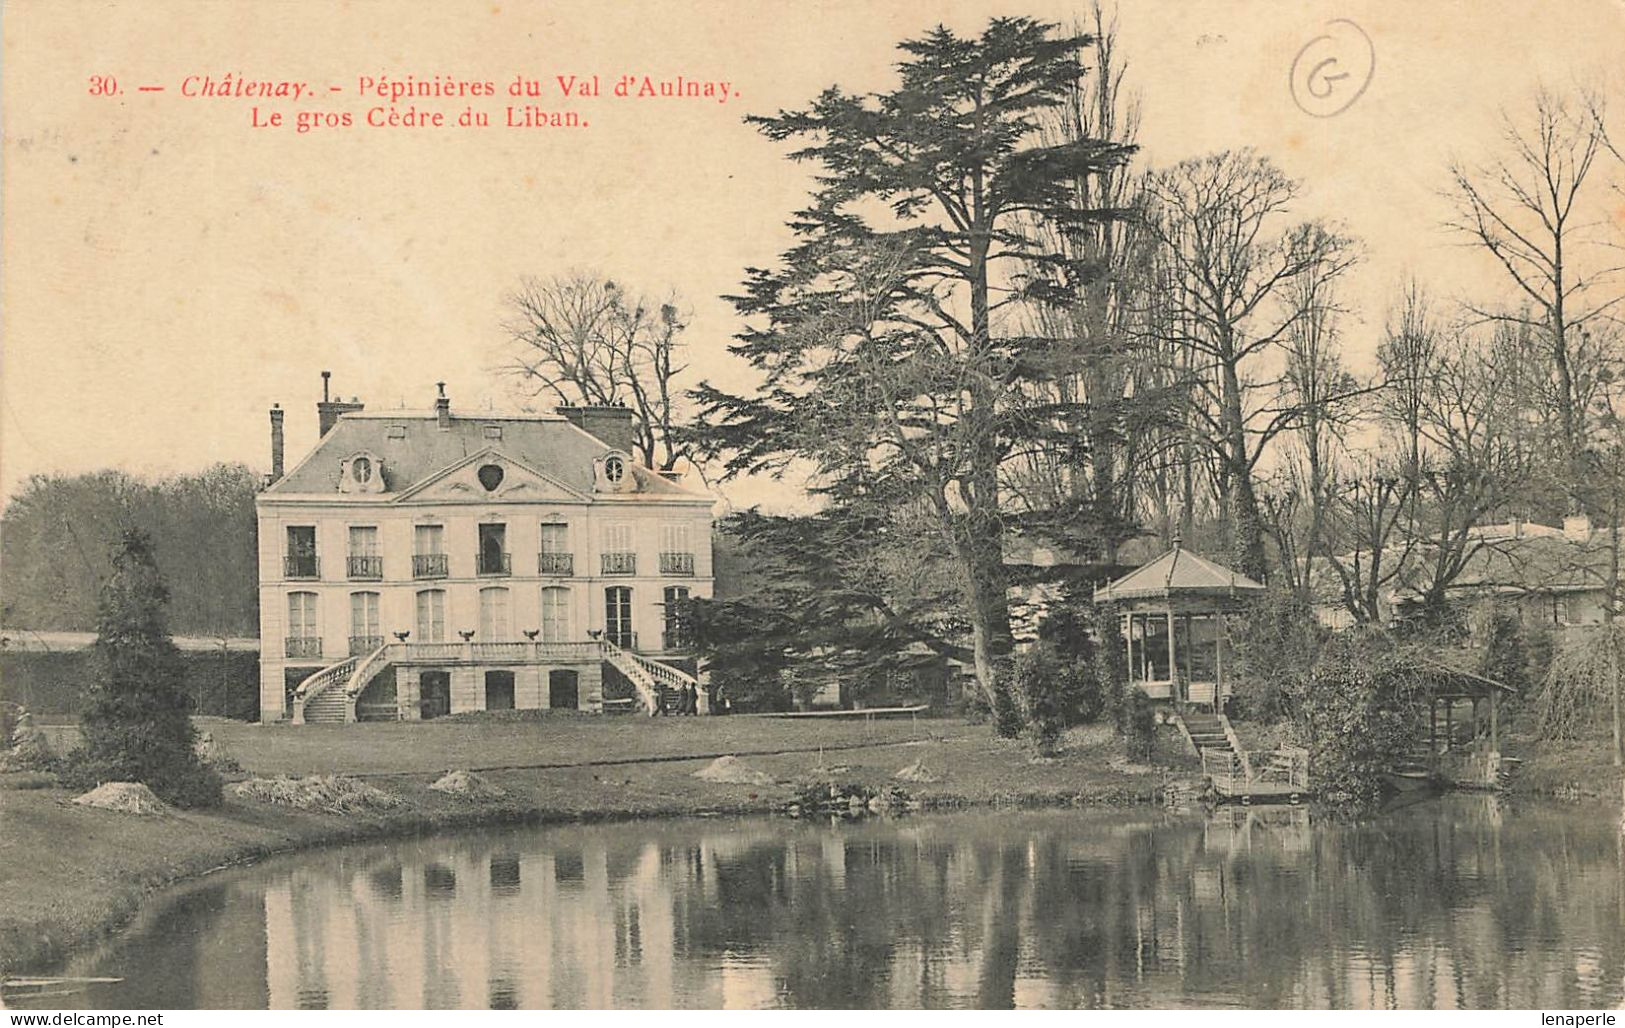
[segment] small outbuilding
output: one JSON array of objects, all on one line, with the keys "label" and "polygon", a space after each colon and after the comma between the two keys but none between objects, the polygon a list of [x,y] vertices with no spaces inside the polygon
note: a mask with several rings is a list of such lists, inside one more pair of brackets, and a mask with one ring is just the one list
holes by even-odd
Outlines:
[{"label": "small outbuilding", "polygon": [[1183,549],[1177,539],[1170,550],[1094,592],[1096,603],[1117,603],[1121,608],[1130,684],[1154,699],[1205,704],[1220,711],[1230,691],[1225,675],[1230,654],[1222,617],[1240,610],[1249,598],[1262,594],[1266,586],[1242,574]]}]

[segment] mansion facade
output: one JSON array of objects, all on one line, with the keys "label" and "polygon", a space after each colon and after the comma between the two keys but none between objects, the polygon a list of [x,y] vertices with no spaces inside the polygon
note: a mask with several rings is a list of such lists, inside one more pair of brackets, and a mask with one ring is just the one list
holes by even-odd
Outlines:
[{"label": "mansion facade", "polygon": [[686,648],[682,602],[711,595],[711,497],[639,464],[632,455],[633,413],[624,407],[563,407],[554,417],[453,411],[442,387],[433,409],[375,411],[326,397],[325,382],[317,445],[303,461],[283,471],[283,411],[271,410],[273,479],[258,497],[262,721],[412,720],[463,711],[532,708],[603,709],[606,665],[632,686],[630,701],[655,712],[663,691],[695,683],[681,666]]}]

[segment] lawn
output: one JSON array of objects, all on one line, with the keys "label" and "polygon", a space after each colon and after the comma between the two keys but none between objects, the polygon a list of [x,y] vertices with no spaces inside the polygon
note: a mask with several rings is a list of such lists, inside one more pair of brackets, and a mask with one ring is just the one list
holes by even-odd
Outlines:
[{"label": "lawn", "polygon": [[422,774],[457,768],[553,767],[793,750],[816,753],[819,747],[836,748],[960,735],[975,729],[961,721],[944,719],[852,721],[846,720],[816,721],[753,717],[662,717],[560,714],[522,721],[499,720],[359,723],[348,725],[257,725],[216,721],[203,725],[245,769],[262,775],[326,773],[354,775]]}]

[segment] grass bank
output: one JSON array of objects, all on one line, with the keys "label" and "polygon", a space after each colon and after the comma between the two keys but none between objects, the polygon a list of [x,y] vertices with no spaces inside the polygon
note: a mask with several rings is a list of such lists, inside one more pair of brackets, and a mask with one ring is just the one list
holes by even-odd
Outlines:
[{"label": "grass bank", "polygon": [[1513,732],[1502,747],[1506,754],[1520,759],[1521,765],[1509,784],[1509,791],[1515,794],[1552,797],[1569,800],[1621,798],[1625,770],[1613,764],[1611,736],[1605,726],[1600,726],[1601,731],[1594,730],[1575,740],[1537,740],[1523,733]]},{"label": "grass bank", "polygon": [[[1171,731],[1159,739],[1158,767],[1126,765],[1107,731],[1088,727],[1070,733],[1057,759],[1031,762],[1020,744],[996,738],[987,727],[946,720],[815,723],[753,718],[634,719],[558,716],[535,721],[276,727],[211,723],[204,726],[244,768],[245,776],[334,774],[360,777],[406,801],[398,811],[340,816],[230,798],[218,809],[143,817],[72,806],[71,794],[24,775],[0,776],[0,973],[43,970],[77,947],[125,922],[150,893],[183,878],[301,848],[486,824],[759,812],[780,809],[805,786],[831,780],[874,786],[898,784],[927,805],[1105,803],[1155,800],[1168,779],[1192,771]],[[443,795],[427,788],[444,770],[477,768],[509,795],[481,803]],[[733,754],[775,780],[771,785],[727,785],[698,780],[693,773],[721,754]],[[895,772],[921,761],[933,781],[899,783]]]}]

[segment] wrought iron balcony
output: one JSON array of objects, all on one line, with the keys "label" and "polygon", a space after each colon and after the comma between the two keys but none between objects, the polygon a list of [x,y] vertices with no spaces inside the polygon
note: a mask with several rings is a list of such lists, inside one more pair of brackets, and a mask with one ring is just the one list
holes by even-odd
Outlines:
[{"label": "wrought iron balcony", "polygon": [[497,553],[481,552],[476,555],[476,567],[478,575],[491,576],[505,576],[511,574],[511,555],[507,553]]},{"label": "wrought iron balcony", "polygon": [[436,578],[443,578],[448,576],[448,566],[447,555],[443,553],[432,553],[428,554],[414,554],[412,559],[413,565],[413,577],[417,579]]},{"label": "wrought iron balcony", "polygon": [[318,558],[313,554],[290,554],[285,556],[285,577],[291,579],[316,579],[320,577],[320,566]]},{"label": "wrought iron balcony", "polygon": [[382,578],[382,555],[348,555],[347,564],[348,578],[354,580],[378,580]]},{"label": "wrought iron balcony", "polygon": [[662,575],[683,576],[691,576],[695,574],[695,555],[690,552],[661,552],[660,557],[660,571]]},{"label": "wrought iron balcony", "polygon": [[538,554],[538,571],[540,575],[565,577],[573,576],[573,553],[561,553],[543,552]]},{"label": "wrought iron balcony", "polygon": [[606,552],[601,555],[601,574],[606,575],[636,575],[636,552]]},{"label": "wrought iron balcony", "polygon": [[322,639],[318,637],[310,637],[290,636],[285,639],[285,655],[290,658],[320,658],[322,654]]},{"label": "wrought iron balcony", "polygon": [[691,634],[687,630],[680,628],[669,628],[662,633],[662,648],[664,652],[681,652],[690,649],[692,645]]},{"label": "wrought iron balcony", "polygon": [[630,650],[634,652],[638,652],[637,633],[628,628],[617,630],[611,629],[604,632],[602,638],[607,641],[623,649]]},{"label": "wrought iron balcony", "polygon": [[380,635],[349,636],[349,656],[355,656],[369,654],[384,645],[384,637]]}]

